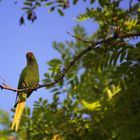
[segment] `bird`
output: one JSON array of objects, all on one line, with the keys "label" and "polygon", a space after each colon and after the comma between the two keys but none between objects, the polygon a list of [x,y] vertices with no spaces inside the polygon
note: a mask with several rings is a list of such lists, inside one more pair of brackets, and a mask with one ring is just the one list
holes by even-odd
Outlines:
[{"label": "bird", "polygon": [[[36,88],[38,86],[39,80],[39,70],[37,61],[33,53],[31,52],[27,52],[26,56],[27,62],[26,66],[22,71],[20,75],[18,85],[18,89],[31,88]],[[21,120],[25,105],[26,99],[31,95],[34,90],[31,89],[26,91],[21,91],[17,92],[17,95],[16,100],[17,100],[14,107],[16,108],[15,111],[15,113],[11,128],[11,130],[13,130],[18,131],[19,129]]]}]

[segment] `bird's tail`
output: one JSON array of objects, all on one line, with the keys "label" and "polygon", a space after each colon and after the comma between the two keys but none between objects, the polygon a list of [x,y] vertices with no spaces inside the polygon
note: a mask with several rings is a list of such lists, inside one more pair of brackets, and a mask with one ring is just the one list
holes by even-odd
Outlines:
[{"label": "bird's tail", "polygon": [[27,93],[25,96],[25,93],[19,93],[19,98],[17,104],[15,113],[13,122],[12,123],[11,129],[17,131],[18,131],[19,127],[20,127],[21,117],[23,113],[25,105]]}]

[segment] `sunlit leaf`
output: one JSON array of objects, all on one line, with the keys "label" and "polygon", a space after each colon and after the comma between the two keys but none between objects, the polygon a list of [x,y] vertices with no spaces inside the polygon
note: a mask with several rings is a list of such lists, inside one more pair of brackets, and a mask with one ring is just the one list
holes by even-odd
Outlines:
[{"label": "sunlit leaf", "polygon": [[86,108],[90,110],[100,110],[101,105],[100,102],[101,101],[96,101],[91,103],[84,101],[86,100],[81,100],[82,105]]}]

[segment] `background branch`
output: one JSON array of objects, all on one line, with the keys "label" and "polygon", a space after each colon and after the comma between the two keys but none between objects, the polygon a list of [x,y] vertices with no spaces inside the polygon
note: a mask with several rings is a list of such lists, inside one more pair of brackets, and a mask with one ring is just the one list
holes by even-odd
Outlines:
[{"label": "background branch", "polygon": [[73,59],[66,67],[65,69],[64,67],[62,74],[58,77],[59,78],[49,83],[41,84],[37,85],[39,86],[33,87],[29,87],[21,89],[13,88],[8,85],[3,83],[4,84],[0,85],[0,88],[3,89],[4,89],[16,92],[24,91],[33,90],[37,90],[37,89],[49,86],[52,86],[56,84],[61,81],[64,77],[65,75],[69,70],[75,63],[77,61],[85,54],[97,46],[105,43],[109,43],[114,40],[117,39],[126,38],[130,38],[138,36],[140,36],[140,33],[131,33],[120,35],[115,36],[105,39],[104,39],[100,41],[95,42],[89,41],[84,40],[79,38],[79,37],[77,38],[76,36],[72,35],[69,33],[71,36],[79,40],[80,41],[82,41],[86,43],[91,43],[91,45],[82,51],[77,55],[73,58]]}]

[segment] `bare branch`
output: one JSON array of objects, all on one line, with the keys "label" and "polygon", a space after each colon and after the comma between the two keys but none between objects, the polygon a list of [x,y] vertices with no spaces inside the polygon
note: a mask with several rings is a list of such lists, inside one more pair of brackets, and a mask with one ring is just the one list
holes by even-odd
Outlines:
[{"label": "bare branch", "polygon": [[1,86],[0,84],[0,88],[3,89],[10,90],[16,92],[18,91],[18,89],[10,87],[10,86],[6,84],[2,84]]},{"label": "bare branch", "polygon": [[[85,54],[96,47],[105,43],[109,43],[114,40],[117,39],[125,38],[129,38],[130,40],[130,38],[140,36],[140,33],[130,33],[126,34],[123,34],[116,36],[111,37],[106,39],[104,39],[100,41],[94,42],[85,41],[83,42],[90,43],[91,43],[91,45],[82,51],[77,55],[76,55],[73,59],[64,69],[61,75],[55,80],[49,83],[46,83],[41,85],[41,84],[36,87],[29,87],[22,89],[11,88],[11,87],[5,84],[0,85],[0,88],[3,89],[10,90],[16,92],[26,91],[31,90],[37,90],[37,89],[45,87],[52,86],[60,82],[64,77],[69,70],[75,63],[77,61]],[[72,36],[81,41],[83,41],[83,39],[78,39],[77,37],[73,36]]]}]

